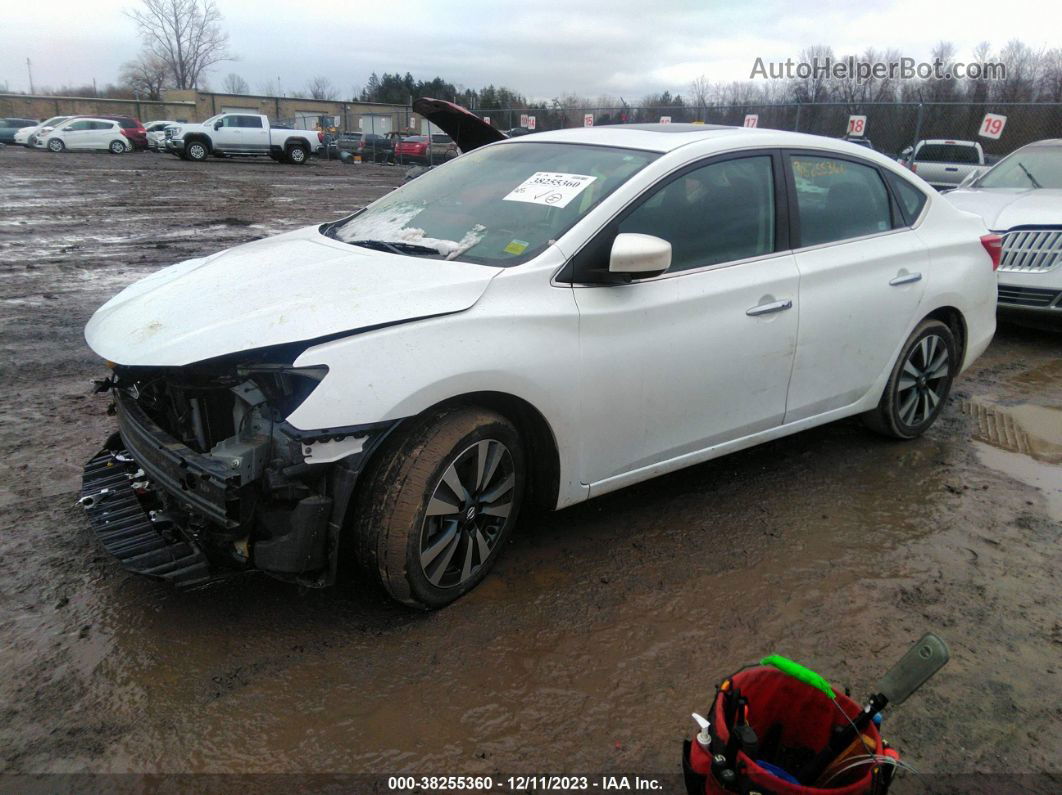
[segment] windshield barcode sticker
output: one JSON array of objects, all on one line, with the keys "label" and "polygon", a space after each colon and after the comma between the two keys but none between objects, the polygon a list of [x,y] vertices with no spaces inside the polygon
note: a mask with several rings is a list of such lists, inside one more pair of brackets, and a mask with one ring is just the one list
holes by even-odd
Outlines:
[{"label": "windshield barcode sticker", "polygon": [[563,208],[591,184],[597,178],[593,176],[548,172],[536,172],[502,199],[506,201],[519,201]]}]

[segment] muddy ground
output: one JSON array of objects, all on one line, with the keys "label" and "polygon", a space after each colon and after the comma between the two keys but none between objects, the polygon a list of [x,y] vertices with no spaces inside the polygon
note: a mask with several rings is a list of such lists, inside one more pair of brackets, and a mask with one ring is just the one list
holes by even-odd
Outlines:
[{"label": "muddy ground", "polygon": [[979,773],[995,792],[1014,786],[1046,791],[1062,787],[1062,613],[1060,606],[1062,480],[1062,334],[1004,326],[985,355],[960,379],[942,420],[921,440],[897,444],[869,435],[856,421],[840,422],[662,478],[559,513],[527,519],[485,584],[460,602],[435,614],[411,613],[368,592],[300,590],[260,576],[238,579],[201,592],[183,593],[124,573],[97,545],[75,500],[81,466],[113,428],[103,400],[88,393],[102,366],[85,347],[81,330],[95,307],[124,286],[161,265],[348,212],[399,183],[396,168],[316,163],[304,168],[229,160],[192,164],[163,155],[54,155],[11,147],[0,152],[0,714],[0,772],[515,774],[634,772],[669,776],[678,770],[679,746],[719,678],[769,652],[801,660],[862,698],[880,674],[924,631],[935,630],[949,642],[953,660],[923,690],[885,719],[885,734],[933,787],[945,788],[943,774]]}]

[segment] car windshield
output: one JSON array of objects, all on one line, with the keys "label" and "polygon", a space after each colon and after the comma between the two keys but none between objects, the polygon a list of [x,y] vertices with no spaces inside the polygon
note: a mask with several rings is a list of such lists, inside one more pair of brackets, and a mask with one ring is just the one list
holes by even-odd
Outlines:
[{"label": "car windshield", "polygon": [[499,266],[515,265],[535,257],[597,204],[658,155],[644,151],[559,143],[521,143],[511,142],[478,149],[422,175],[372,204],[349,220],[325,229],[325,233],[339,240],[371,248]]},{"label": "car windshield", "polygon": [[1016,151],[986,172],[973,186],[979,188],[1016,188],[1020,189],[1043,188],[1062,189],[1062,146],[1035,146]]}]

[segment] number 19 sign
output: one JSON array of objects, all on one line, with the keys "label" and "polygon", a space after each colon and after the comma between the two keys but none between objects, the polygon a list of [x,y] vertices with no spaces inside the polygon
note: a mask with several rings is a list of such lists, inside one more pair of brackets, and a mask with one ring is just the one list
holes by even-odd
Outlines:
[{"label": "number 19 sign", "polygon": [[847,134],[851,136],[864,136],[866,127],[866,123],[867,117],[864,115],[850,115],[847,130]]},{"label": "number 19 sign", "polygon": [[1006,123],[1006,116],[990,113],[986,113],[979,130],[979,136],[997,140],[1000,138]]}]

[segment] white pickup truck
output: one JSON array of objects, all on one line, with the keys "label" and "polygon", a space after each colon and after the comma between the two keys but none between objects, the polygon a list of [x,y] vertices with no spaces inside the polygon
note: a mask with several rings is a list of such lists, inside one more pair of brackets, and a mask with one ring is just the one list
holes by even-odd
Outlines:
[{"label": "white pickup truck", "polygon": [[165,149],[183,159],[202,161],[212,154],[218,156],[268,156],[274,160],[302,165],[307,162],[311,154],[315,154],[324,147],[323,132],[271,126],[269,119],[264,115],[245,113],[221,113],[199,124],[177,124],[165,129]]},{"label": "white pickup truck", "polygon": [[901,160],[909,169],[916,173],[937,190],[956,188],[967,175],[985,164],[984,154],[980,144],[972,141],[934,139],[919,141],[913,150],[913,154]]}]

